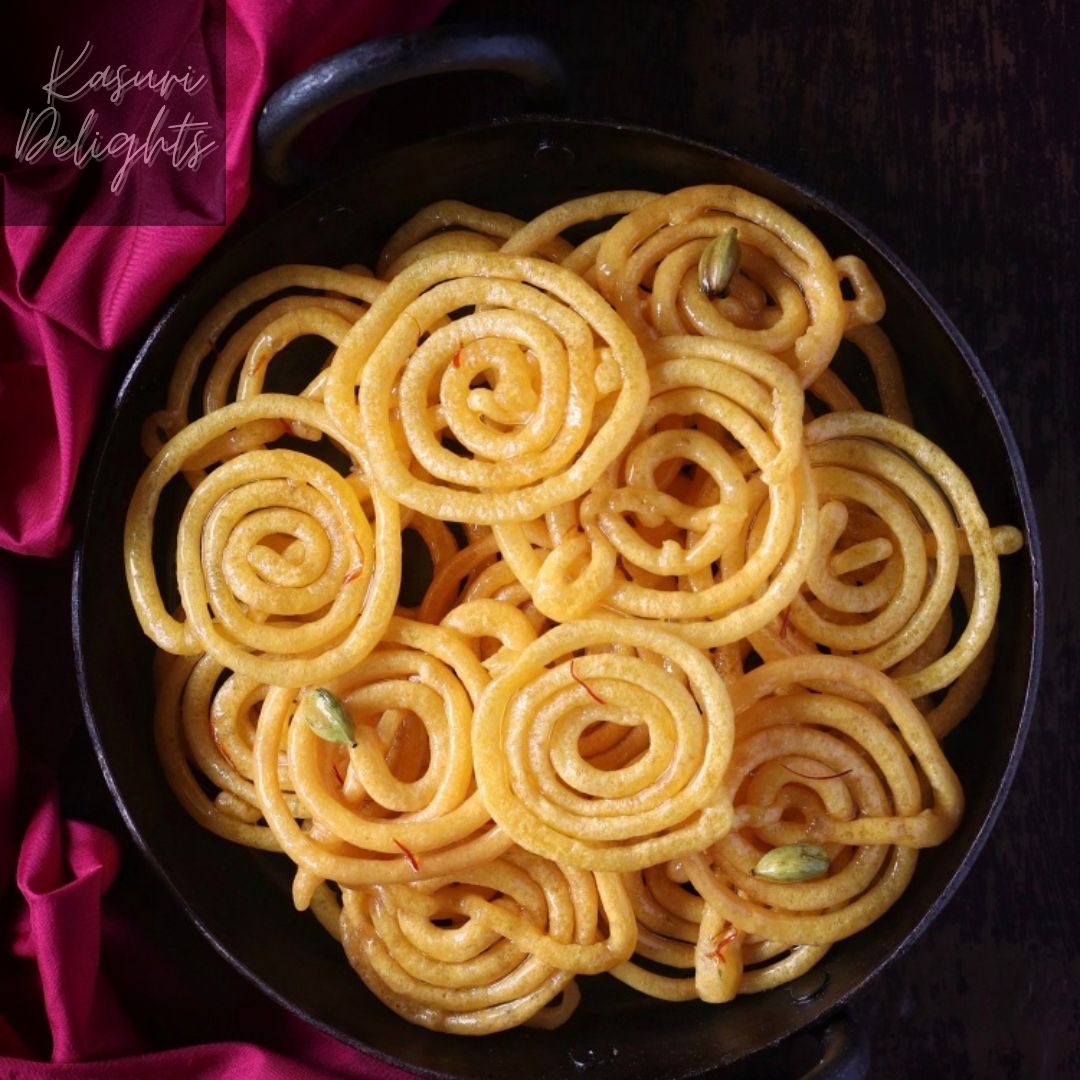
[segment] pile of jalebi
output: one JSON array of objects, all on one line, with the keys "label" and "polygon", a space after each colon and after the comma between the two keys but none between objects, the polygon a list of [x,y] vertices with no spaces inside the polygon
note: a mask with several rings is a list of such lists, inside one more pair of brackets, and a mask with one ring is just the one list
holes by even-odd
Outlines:
[{"label": "pile of jalebi", "polygon": [[[671,193],[607,192],[557,206],[529,222],[451,201],[428,206],[391,236],[375,269],[280,266],[238,285],[201,321],[177,362],[164,406],[143,427],[148,464],[127,513],[125,561],[132,598],[145,633],[158,645],[156,737],[166,780],[188,811],[218,837],[286,855],[295,863],[294,903],[316,913],[366,985],[395,1012],[429,1028],[468,1035],[564,1021],[580,999],[574,976],[607,972],[655,998],[720,1002],[788,982],[890,908],[912,877],[919,848],[942,843],[959,823],[964,797],[940,741],[972,709],[990,673],[1001,556],[1023,543],[1015,528],[991,528],[966,475],[912,425],[899,362],[883,330],[884,296],[858,257],[832,258],[810,230],[771,202],[734,186],[700,186]],[[175,581],[155,569],[155,518],[164,488],[180,474],[188,492],[178,525],[163,537],[175,557]],[[304,336],[327,345],[298,393],[270,392]],[[863,367],[862,399],[830,366],[842,344]]]}]

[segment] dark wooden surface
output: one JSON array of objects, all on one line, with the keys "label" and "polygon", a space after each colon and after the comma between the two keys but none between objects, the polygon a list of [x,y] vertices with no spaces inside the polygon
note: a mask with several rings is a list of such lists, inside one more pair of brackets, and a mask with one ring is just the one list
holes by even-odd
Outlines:
[{"label": "dark wooden surface", "polygon": [[[1041,523],[1048,581],[1047,650],[1039,707],[1015,785],[992,838],[960,892],[923,938],[860,997],[855,1010],[870,1042],[874,1077],[1080,1077],[1080,1004],[1077,809],[1080,736],[1073,732],[1080,687],[1076,629],[1080,579],[1070,561],[1080,554],[1077,415],[1080,404],[1078,258],[1078,129],[1080,21],[1070,3],[1013,0],[888,3],[583,2],[553,4],[544,0],[456,0],[445,19],[512,19],[547,36],[565,59],[572,81],[571,114],[633,120],[723,145],[806,184],[848,209],[893,247],[931,289],[980,355],[1001,397],[1029,467]],[[119,973],[138,965],[121,935],[106,940],[105,960],[128,995],[124,1005],[158,1046],[232,1037],[273,1043],[280,1033],[267,1027],[270,1008],[201,941],[132,853],[109,901],[113,918],[153,930],[163,952],[231,1003],[229,1012],[161,1008],[161,999],[184,1001],[183,985],[159,987],[145,1000]],[[67,567],[61,563],[23,571],[37,599],[24,609],[19,652],[27,658],[63,624]],[[64,799],[71,811],[120,829],[83,737],[77,732],[65,766]],[[461,114],[414,89],[378,99],[378,111],[411,118],[419,133]],[[15,702],[73,720],[70,678],[31,685],[23,678]],[[515,107],[512,93],[475,100],[476,116]],[[401,136],[374,116],[370,122],[372,145]],[[754,1069],[755,1076],[784,1076],[773,1060]]]},{"label": "dark wooden surface", "polygon": [[719,144],[794,178],[842,205],[890,244],[932,290],[983,360],[1018,438],[1034,489],[1046,558],[1048,646],[1039,707],[1015,785],[992,838],[956,897],[924,937],[858,999],[856,1011],[870,1038],[874,1077],[1080,1077],[1080,995],[1077,810],[1080,737],[1076,728],[1080,577],[1071,561],[1080,555],[1077,426],[1080,422],[1080,294],[1077,256],[1080,8],[1063,0],[952,0],[948,2],[750,3],[725,0],[673,3],[547,3],[542,0],[458,0],[452,17],[514,17],[549,38],[570,68],[573,113],[638,121]]}]

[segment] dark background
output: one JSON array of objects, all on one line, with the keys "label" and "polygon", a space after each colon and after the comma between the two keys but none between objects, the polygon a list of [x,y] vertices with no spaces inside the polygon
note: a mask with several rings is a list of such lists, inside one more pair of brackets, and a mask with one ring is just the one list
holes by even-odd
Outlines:
[{"label": "dark background", "polygon": [[1080,21],[1077,6],[1060,0],[793,2],[585,2],[554,4],[536,0],[458,0],[447,14],[455,18],[514,18],[549,39],[570,69],[573,114],[631,120],[716,143],[804,184],[844,207],[896,250],[935,295],[981,358],[998,392],[1027,464],[1042,531],[1047,586],[1047,647],[1039,703],[1014,787],[991,839],[955,898],[916,946],[856,1000],[856,1014],[870,1035],[874,1077],[1080,1077],[1080,968],[1078,943],[1080,733],[1074,733],[1080,686],[1077,632],[1080,580],[1074,565],[1080,543],[1077,426],[1080,422],[1080,295],[1077,248],[1080,210]]},{"label": "dark background", "polygon": [[[856,1000],[856,1017],[870,1038],[874,1077],[1050,1077],[1080,1075],[1077,801],[1080,740],[1073,732],[1080,662],[1075,634],[1080,582],[1073,564],[1080,541],[1078,493],[1078,275],[1080,20],[1069,2],[1007,1],[780,3],[455,0],[442,21],[512,21],[549,39],[571,74],[570,114],[631,120],[718,144],[802,183],[847,209],[892,247],[927,285],[981,357],[1002,401],[1026,461],[1042,529],[1047,586],[1047,646],[1039,704],[1015,785],[992,837],[955,899],[916,945]],[[152,1003],[124,1002],[164,1046],[220,1038],[265,1039],[270,1008],[203,943],[132,850],[108,900],[113,916],[155,926],[188,974],[212,984],[234,1005],[225,1016],[197,1009],[154,1013]],[[349,150],[389,145],[516,107],[513,90],[496,79],[436,95],[418,85],[371,98]],[[24,606],[17,643],[25,658],[66,625],[68,565],[22,563],[37,601]],[[65,765],[65,809],[122,832],[84,735],[77,731]],[[40,687],[16,680],[16,714],[73,715],[74,689],[65,674]],[[107,943],[106,961],[124,963],[122,942]],[[755,1068],[756,1076],[783,1076],[772,1060]]]}]

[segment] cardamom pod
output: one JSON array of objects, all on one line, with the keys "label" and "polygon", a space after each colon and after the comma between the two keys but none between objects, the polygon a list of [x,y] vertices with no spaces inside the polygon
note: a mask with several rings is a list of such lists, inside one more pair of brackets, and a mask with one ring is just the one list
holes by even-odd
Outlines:
[{"label": "cardamom pod", "polygon": [[355,746],[355,728],[351,717],[342,702],[330,691],[324,688],[316,688],[305,695],[301,705],[303,717],[311,730],[320,738],[329,742],[339,743],[351,746]]},{"label": "cardamom pod", "polygon": [[711,240],[702,251],[698,264],[699,286],[702,292],[711,297],[724,296],[738,267],[740,256],[740,251],[737,228],[730,227]]},{"label": "cardamom pod", "polygon": [[811,880],[824,876],[829,870],[830,860],[826,849],[819,844],[801,843],[777,847],[764,854],[751,872],[752,876],[775,882],[789,883]]}]

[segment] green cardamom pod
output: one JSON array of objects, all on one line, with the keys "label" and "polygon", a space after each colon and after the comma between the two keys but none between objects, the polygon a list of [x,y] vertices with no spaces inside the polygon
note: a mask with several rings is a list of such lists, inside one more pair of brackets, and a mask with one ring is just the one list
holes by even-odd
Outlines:
[{"label": "green cardamom pod", "polygon": [[763,855],[751,872],[752,876],[771,881],[786,883],[806,881],[822,877],[829,871],[830,860],[826,849],[819,844],[800,843],[777,847]]},{"label": "green cardamom pod", "polygon": [[355,728],[351,717],[342,702],[330,691],[324,688],[316,688],[305,695],[301,705],[304,720],[315,734],[325,741],[344,744],[351,746],[355,745]]},{"label": "green cardamom pod", "polygon": [[710,241],[703,250],[698,263],[699,286],[702,292],[711,297],[724,296],[738,267],[740,256],[740,250],[737,228],[730,227]]}]

